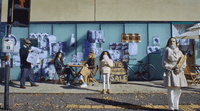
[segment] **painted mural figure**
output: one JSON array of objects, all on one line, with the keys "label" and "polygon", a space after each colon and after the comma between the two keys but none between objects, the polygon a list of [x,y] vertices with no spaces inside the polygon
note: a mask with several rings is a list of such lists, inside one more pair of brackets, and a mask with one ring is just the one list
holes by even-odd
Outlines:
[{"label": "painted mural figure", "polygon": [[174,38],[170,38],[167,43],[164,54],[162,62],[162,66],[165,68],[164,77],[164,86],[167,87],[168,100],[169,110],[179,110],[179,99],[181,95],[181,87],[187,87],[187,84],[186,79],[184,75],[184,69],[186,66],[186,60],[184,60],[184,61],[180,67],[179,69],[177,65],[179,59],[184,56],[177,46],[177,40]]},{"label": "painted mural figure", "polygon": [[25,41],[25,45],[23,45],[20,49],[20,60],[21,64],[20,66],[21,70],[21,74],[20,87],[24,89],[26,88],[25,86],[26,76],[30,77],[29,78],[29,80],[31,84],[31,86],[39,86],[35,84],[33,77],[33,71],[31,67],[31,63],[27,62],[27,59],[28,55],[31,51],[29,45],[30,47],[31,41],[27,39]]},{"label": "painted mural figure", "polygon": [[110,79],[111,67],[113,67],[113,62],[109,53],[110,52],[105,51],[103,52],[102,53],[100,57],[100,74],[102,74],[103,78],[103,88],[102,93],[105,94],[106,94],[105,88],[105,84],[107,81],[107,93],[110,94]]}]

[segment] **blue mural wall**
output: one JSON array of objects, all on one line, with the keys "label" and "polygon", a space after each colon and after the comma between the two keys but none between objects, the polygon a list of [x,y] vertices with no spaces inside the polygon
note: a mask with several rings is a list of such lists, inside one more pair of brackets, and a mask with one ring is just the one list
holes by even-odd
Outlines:
[{"label": "blue mural wall", "polygon": [[[76,43],[75,47],[70,47],[69,52],[65,55],[65,59],[64,63],[66,64],[71,61],[72,57],[71,56],[72,54],[76,54],[78,52],[83,52],[83,40],[87,38],[87,30],[104,30],[105,34],[105,43],[99,43],[98,42],[97,47],[102,47],[104,51],[105,50],[109,50],[109,44],[114,42],[118,42],[118,43],[122,41],[122,33],[139,33],[141,36],[141,42],[138,43],[138,55],[132,56],[130,57],[135,59],[136,57],[137,61],[130,61],[131,64],[135,64],[135,65],[131,67],[137,70],[138,66],[137,60],[138,61],[142,61],[145,63],[151,63],[155,66],[156,70],[156,76],[152,79],[163,79],[163,74],[164,70],[161,65],[162,58],[161,54],[147,54],[147,50],[146,49],[148,45],[152,45],[152,38],[155,36],[159,36],[161,44],[160,47],[164,50],[167,41],[171,36],[171,30],[170,23],[132,23],[131,22],[115,23],[104,22],[98,23],[99,22],[96,23],[31,23],[29,28],[25,28],[15,27],[12,28],[12,34],[16,36],[19,40],[21,38],[25,38],[29,37],[29,33],[47,33],[51,35],[55,35],[57,38],[57,42],[61,42],[65,41],[69,43],[71,38],[71,34],[75,34],[76,42]],[[11,78],[14,80],[19,80],[20,78],[20,67],[15,67],[11,69]],[[130,71],[129,80],[142,80],[141,77],[134,77],[134,73]],[[98,80],[102,79],[101,78],[99,72],[95,78]],[[88,59],[84,57],[85,61]],[[98,60],[99,62],[99,58],[97,58]]]}]

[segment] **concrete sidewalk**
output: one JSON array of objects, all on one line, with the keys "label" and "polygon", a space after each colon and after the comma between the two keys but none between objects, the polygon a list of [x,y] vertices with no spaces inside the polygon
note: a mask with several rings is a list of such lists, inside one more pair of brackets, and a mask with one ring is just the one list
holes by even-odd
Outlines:
[{"label": "concrete sidewalk", "polygon": [[[46,82],[46,83],[39,82],[35,83],[39,85],[38,87],[31,87],[29,82],[26,82],[26,89],[24,89],[20,88],[20,82],[15,80],[13,84],[10,84],[9,91],[11,93],[100,93],[102,90],[102,83],[98,86],[92,83],[87,87],[83,88],[80,87],[76,85],[68,86],[67,85],[55,84]],[[128,84],[124,83],[115,83],[111,84],[111,93],[138,93],[136,92],[143,93],[166,93],[166,89],[163,85],[163,80],[158,80],[154,81],[129,81]],[[182,88],[183,93],[184,92],[193,93],[199,93],[200,91],[200,85],[199,83],[196,87],[193,83],[190,87]],[[4,84],[0,84],[0,93],[4,93]]]}]

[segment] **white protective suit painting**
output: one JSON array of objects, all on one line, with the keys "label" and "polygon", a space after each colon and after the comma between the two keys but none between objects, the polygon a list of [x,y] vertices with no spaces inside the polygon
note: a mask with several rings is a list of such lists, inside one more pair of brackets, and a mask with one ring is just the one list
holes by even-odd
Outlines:
[{"label": "white protective suit painting", "polygon": [[180,70],[181,70],[179,74],[174,74],[173,70],[172,70],[175,66],[176,65],[179,58],[183,56],[182,52],[176,47],[175,49],[169,48],[171,47],[166,47],[165,52],[163,56],[163,60],[162,62],[164,69],[165,67],[164,78],[164,86],[168,87],[169,86],[176,87],[174,86],[179,87],[186,87],[187,85],[187,84],[184,74],[184,69],[186,66],[186,60],[185,63],[181,66]]},{"label": "white protective suit painting", "polygon": [[[167,91],[169,110],[179,110],[179,99],[181,95],[181,87],[187,87],[187,83],[186,79],[184,75],[184,70],[186,66],[186,60],[187,59],[183,60],[180,64],[179,59],[184,58],[184,56],[177,46],[177,40],[174,38],[170,38],[167,43],[163,57],[162,64],[165,70],[164,75],[164,86],[167,87]],[[181,66],[178,66],[179,65]]]}]

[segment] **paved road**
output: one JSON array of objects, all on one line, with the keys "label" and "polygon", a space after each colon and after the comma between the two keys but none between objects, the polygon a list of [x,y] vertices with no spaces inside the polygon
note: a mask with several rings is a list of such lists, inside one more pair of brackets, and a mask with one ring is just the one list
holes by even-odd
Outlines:
[{"label": "paved road", "polygon": [[[57,94],[18,94],[14,93],[16,94],[10,94],[10,101],[9,99],[10,105],[10,109],[14,111],[77,111],[121,111],[132,110],[151,111],[153,110],[162,111],[167,109],[167,97],[166,93],[141,93],[119,94],[76,94],[78,93],[74,94],[71,93],[67,94],[63,93]],[[200,111],[200,92],[197,92],[193,93],[184,93],[181,95],[180,102],[180,109],[183,111]],[[3,108],[4,96],[4,94],[0,94],[0,104],[1,108]]]}]

